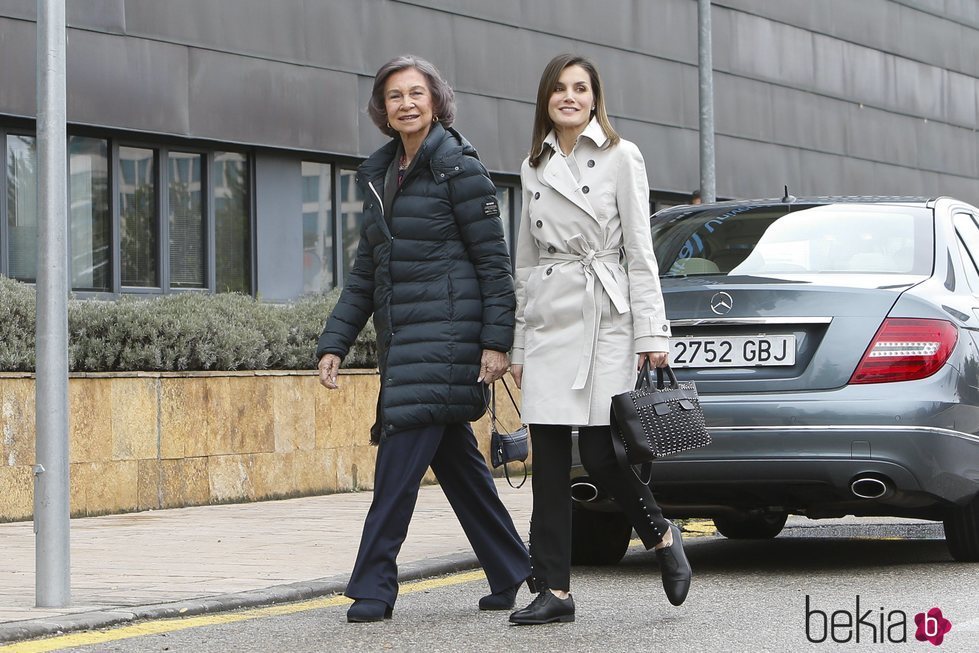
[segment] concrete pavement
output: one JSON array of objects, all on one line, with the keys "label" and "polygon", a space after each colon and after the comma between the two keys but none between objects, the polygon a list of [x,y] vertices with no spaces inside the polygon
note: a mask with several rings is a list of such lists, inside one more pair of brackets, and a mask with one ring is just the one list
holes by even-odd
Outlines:
[{"label": "concrete pavement", "polygon": [[[0,643],[71,630],[96,628],[138,619],[178,616],[305,599],[343,591],[354,561],[371,492],[357,492],[267,502],[197,507],[75,519],[71,522],[72,605],[66,609],[34,608],[34,536],[32,522],[0,524]],[[415,514],[399,560],[401,578],[405,580],[477,567],[476,559],[439,486],[422,487]],[[531,507],[530,483],[518,491],[498,480],[497,487],[521,535],[527,539]]]}]

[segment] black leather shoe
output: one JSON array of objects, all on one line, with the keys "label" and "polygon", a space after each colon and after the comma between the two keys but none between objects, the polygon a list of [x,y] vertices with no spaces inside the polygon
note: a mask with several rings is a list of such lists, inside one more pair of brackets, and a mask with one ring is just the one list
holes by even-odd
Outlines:
[{"label": "black leather shoe", "polygon": [[560,599],[548,590],[544,588],[527,607],[511,614],[509,620],[512,624],[523,625],[531,625],[558,622],[566,623],[575,621],[575,607],[573,599],[570,593],[567,599]]},{"label": "black leather shoe", "polygon": [[503,590],[484,596],[479,601],[479,610],[505,610],[513,608],[515,604],[515,599],[522,582]]},{"label": "black leather shoe", "polygon": [[661,570],[663,587],[670,603],[675,606],[681,605],[687,596],[691,582],[692,570],[684,552],[681,533],[678,527],[671,523],[670,528],[673,535],[673,541],[671,546],[657,549],[655,551]]},{"label": "black leather shoe", "polygon": [[347,621],[360,623],[367,622],[376,622],[391,618],[393,612],[393,608],[382,601],[373,599],[356,599],[347,612]]}]

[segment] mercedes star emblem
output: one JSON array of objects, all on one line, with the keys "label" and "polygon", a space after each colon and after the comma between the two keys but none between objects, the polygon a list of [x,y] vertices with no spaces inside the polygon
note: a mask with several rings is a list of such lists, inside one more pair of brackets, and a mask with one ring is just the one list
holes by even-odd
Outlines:
[{"label": "mercedes star emblem", "polygon": [[710,307],[713,312],[718,315],[723,315],[729,313],[733,306],[733,299],[727,292],[718,292],[712,296],[710,303]]}]

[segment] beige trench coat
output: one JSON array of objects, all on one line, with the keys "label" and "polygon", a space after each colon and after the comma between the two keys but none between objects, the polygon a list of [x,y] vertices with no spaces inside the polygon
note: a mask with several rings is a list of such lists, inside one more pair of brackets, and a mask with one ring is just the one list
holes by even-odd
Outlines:
[{"label": "beige trench coat", "polygon": [[[668,350],[669,324],[666,317],[650,235],[648,185],[642,155],[634,144],[624,140],[609,148],[602,128],[593,119],[576,143],[573,153],[581,178],[577,181],[559,150],[532,169],[526,159],[521,168],[523,199],[516,258],[516,285],[517,307],[512,363],[524,365],[522,384],[522,418],[527,424],[608,425],[611,396],[634,388],[638,352]],[[553,131],[547,140],[557,147]]]}]

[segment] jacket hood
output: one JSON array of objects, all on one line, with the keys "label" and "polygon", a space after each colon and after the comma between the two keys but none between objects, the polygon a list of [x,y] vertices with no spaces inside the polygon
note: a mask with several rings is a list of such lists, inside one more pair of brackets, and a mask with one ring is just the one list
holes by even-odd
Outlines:
[{"label": "jacket hood", "polygon": [[[478,160],[478,153],[465,137],[453,128],[446,128],[440,123],[436,122],[432,126],[416,156],[416,168],[427,165],[432,169],[433,173],[446,168],[454,168],[463,156],[470,156]],[[400,146],[400,138],[396,137],[371,154],[358,168],[358,178],[364,182],[384,176]]]}]

